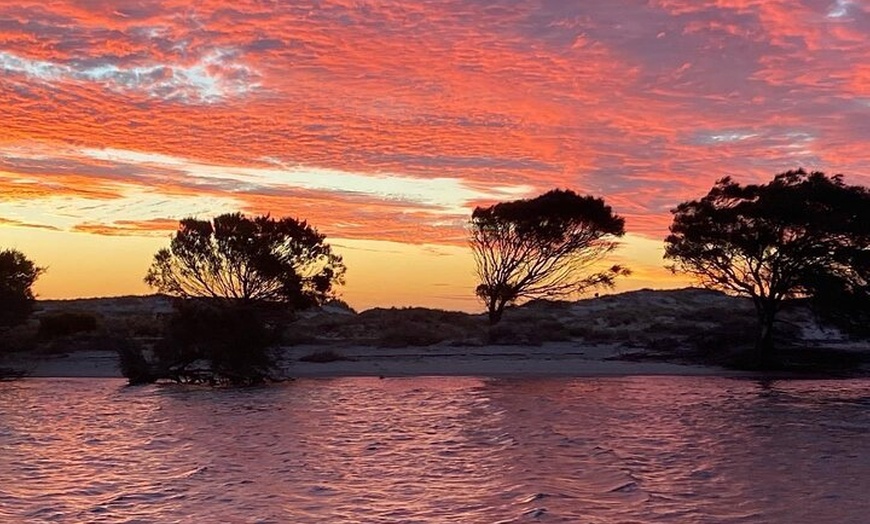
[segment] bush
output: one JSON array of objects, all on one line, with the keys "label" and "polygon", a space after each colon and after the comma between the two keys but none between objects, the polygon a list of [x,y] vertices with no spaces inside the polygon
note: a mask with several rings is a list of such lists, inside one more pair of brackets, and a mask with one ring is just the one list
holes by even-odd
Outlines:
[{"label": "bush", "polygon": [[0,335],[0,354],[32,351],[36,349],[38,340],[35,326],[25,325],[17,326]]},{"label": "bush", "polygon": [[444,341],[446,337],[444,332],[434,327],[423,324],[413,323],[402,323],[393,327],[386,329],[383,333],[378,342],[379,347],[392,348],[430,346]]},{"label": "bush", "polygon": [[134,346],[126,346],[118,349],[119,364],[119,368],[123,376],[128,379],[129,385],[136,385],[150,383],[154,382],[156,379],[154,367],[146,358],[141,348]]},{"label": "bush", "polygon": [[164,328],[161,321],[152,315],[138,315],[125,318],[125,329],[133,336],[150,338],[155,337],[161,337],[164,333]]},{"label": "bush", "polygon": [[491,326],[488,333],[488,340],[490,344],[503,345],[516,345],[539,346],[543,342],[537,333],[528,329],[527,326],[523,327],[506,322],[504,322]]},{"label": "bush", "polygon": [[229,303],[225,301],[183,300],[176,303],[176,310],[168,323],[166,337],[154,347],[153,360],[149,362],[139,349],[122,355],[122,371],[131,383],[165,379],[177,382],[216,385],[252,385],[274,380],[273,372],[277,366],[277,357],[271,346],[278,341],[279,329],[269,324],[267,310],[250,305]]},{"label": "bush", "polygon": [[625,336],[616,331],[605,328],[574,325],[568,329],[568,334],[574,338],[580,338],[585,342],[591,344],[606,344],[616,342],[623,340]]},{"label": "bush", "polygon": [[539,339],[546,342],[550,341],[554,342],[571,340],[572,337],[569,329],[559,320],[552,318],[543,318],[533,324],[532,328]]},{"label": "bush", "polygon": [[340,361],[347,361],[354,360],[333,350],[321,350],[302,356],[298,360],[302,362],[317,363],[326,363]]},{"label": "bush", "polygon": [[67,336],[79,333],[96,331],[97,327],[97,318],[93,315],[89,313],[70,311],[45,314],[39,318],[39,324],[38,335],[43,338],[50,339]]},{"label": "bush", "polygon": [[101,332],[95,333],[79,333],[65,337],[52,339],[47,342],[40,344],[38,348],[39,352],[47,354],[67,354],[85,351],[118,351],[119,348],[126,347],[135,343],[129,337]]},{"label": "bush", "polygon": [[502,323],[490,327],[488,333],[488,340],[490,344],[509,345],[540,345],[545,342],[567,341],[572,339],[572,331],[579,332],[575,329],[568,329],[561,320],[551,316],[540,317],[524,314],[520,311],[509,311]]},{"label": "bush", "polygon": [[298,325],[292,324],[282,331],[281,342],[282,344],[291,346],[307,344],[317,344],[318,340],[311,332],[310,330]]}]

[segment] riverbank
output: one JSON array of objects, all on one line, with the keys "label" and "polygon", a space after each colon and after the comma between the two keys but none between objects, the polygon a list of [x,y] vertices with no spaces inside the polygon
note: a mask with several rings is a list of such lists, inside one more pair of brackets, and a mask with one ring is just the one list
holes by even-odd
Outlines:
[{"label": "riverbank", "polygon": [[[755,372],[730,369],[722,366],[672,362],[643,359],[635,350],[617,345],[583,346],[571,343],[550,343],[533,347],[507,346],[407,348],[391,349],[357,346],[324,348],[320,345],[303,345],[283,349],[282,375],[295,378],[363,376],[386,377],[427,376],[572,376],[578,377],[671,375],[676,376],[757,376]],[[60,355],[16,355],[5,364],[31,377],[52,378],[121,378],[116,352],[111,351],[82,351]]]},{"label": "riverbank", "polygon": [[[489,326],[484,315],[416,308],[373,309],[358,313],[338,304],[301,312],[287,318],[281,336],[283,375],[294,377],[321,376],[526,375],[598,376],[603,375],[738,375],[751,363],[743,362],[754,342],[757,326],[751,301],[692,288],[680,290],[643,290],[570,302],[537,301],[507,310],[501,324]],[[38,377],[120,377],[115,349],[132,346],[150,348],[161,341],[174,308],[168,297],[152,296],[41,302],[31,321],[0,339],[0,367],[10,367]],[[821,325],[804,304],[798,301],[785,304],[776,330],[784,370],[828,376],[870,376],[870,348],[867,341],[852,341],[833,327]]]}]

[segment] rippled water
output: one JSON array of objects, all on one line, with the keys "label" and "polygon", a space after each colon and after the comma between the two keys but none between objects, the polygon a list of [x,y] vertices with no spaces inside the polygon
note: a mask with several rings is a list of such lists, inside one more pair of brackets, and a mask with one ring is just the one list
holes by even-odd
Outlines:
[{"label": "rippled water", "polygon": [[507,523],[518,522],[698,522],[865,523],[870,515],[870,381],[787,381],[765,384],[758,381],[683,377],[486,379],[446,378],[300,380],[280,387],[217,391],[165,386],[126,388],[121,380],[36,379],[0,384],[0,522],[359,522]]}]

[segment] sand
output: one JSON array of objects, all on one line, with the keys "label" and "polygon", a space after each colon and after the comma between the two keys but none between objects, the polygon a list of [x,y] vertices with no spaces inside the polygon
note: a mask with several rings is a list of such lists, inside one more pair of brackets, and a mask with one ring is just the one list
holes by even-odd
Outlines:
[{"label": "sand", "polygon": [[[452,347],[441,346],[388,349],[361,346],[327,347],[320,345],[290,347],[285,349],[285,371],[288,376],[297,377],[392,376],[592,376],[649,375],[736,375],[741,373],[714,366],[685,365],[660,362],[638,362],[618,359],[630,350],[617,345],[599,346],[581,346],[574,343],[552,343],[534,347],[512,346]],[[65,355],[32,357],[10,361],[5,365],[26,370],[29,377],[76,377],[121,378],[115,353],[107,351],[83,351]],[[298,360],[302,356],[326,349],[350,359],[325,363],[302,362]]]}]

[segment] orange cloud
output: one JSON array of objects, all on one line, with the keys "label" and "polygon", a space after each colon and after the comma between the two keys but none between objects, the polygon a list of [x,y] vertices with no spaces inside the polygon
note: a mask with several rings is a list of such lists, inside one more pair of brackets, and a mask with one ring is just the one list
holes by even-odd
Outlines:
[{"label": "orange cloud", "polygon": [[33,228],[37,229],[54,230],[56,231],[60,229],[50,225],[31,223],[26,222],[19,220],[0,217],[0,227],[14,227]]},{"label": "orange cloud", "polygon": [[[524,0],[497,4],[461,0],[415,2],[324,0],[313,5],[288,2],[158,0],[135,3],[25,0],[0,6],[0,112],[0,214],[25,222],[102,235],[154,235],[187,213],[214,214],[234,209],[305,217],[327,234],[346,238],[460,246],[464,241],[464,221],[474,207],[560,187],[603,196],[638,235],[658,241],[666,234],[671,207],[705,193],[724,174],[754,182],[798,166],[845,174],[848,182],[870,184],[870,69],[870,8],[863,2],[792,0],[690,0],[551,2]],[[58,198],[73,200],[75,205],[58,206]]]},{"label": "orange cloud", "polygon": [[126,220],[119,220],[109,224],[85,223],[75,225],[71,230],[78,232],[111,236],[168,236],[169,233],[177,230],[178,220],[160,219],[153,219],[151,220],[136,221]]}]

